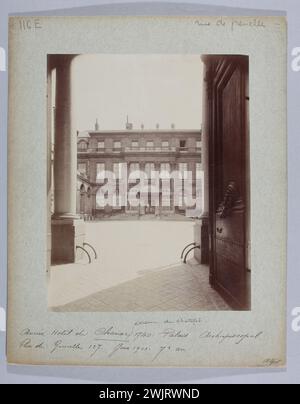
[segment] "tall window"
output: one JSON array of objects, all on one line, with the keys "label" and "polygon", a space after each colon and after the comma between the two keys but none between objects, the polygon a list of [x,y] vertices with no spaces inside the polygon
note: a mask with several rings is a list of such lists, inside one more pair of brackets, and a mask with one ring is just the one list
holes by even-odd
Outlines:
[{"label": "tall window", "polygon": [[160,168],[160,170],[161,172],[165,171],[169,173],[170,173],[170,163],[161,163]]},{"label": "tall window", "polygon": [[169,147],[169,141],[163,141],[162,144],[162,148],[164,149],[168,149]]},{"label": "tall window", "polygon": [[113,171],[116,178],[117,179],[121,179],[122,177],[122,169],[125,163],[117,162],[119,163],[114,163],[113,166]]},{"label": "tall window", "polygon": [[197,140],[196,144],[196,148],[199,149],[201,149],[202,142],[199,140]]},{"label": "tall window", "polygon": [[78,166],[78,171],[81,173],[79,174],[86,175],[87,173],[87,167],[86,163],[79,163]]},{"label": "tall window", "polygon": [[139,147],[139,142],[137,140],[133,140],[131,145],[133,149],[134,147],[135,149]]},{"label": "tall window", "polygon": [[121,142],[119,141],[114,141],[114,149],[116,150],[121,149]]},{"label": "tall window", "polygon": [[130,173],[137,171],[139,171],[140,167],[139,163],[131,163],[130,166]]},{"label": "tall window", "polygon": [[186,141],[184,140],[180,140],[180,148],[185,148],[186,146]]},{"label": "tall window", "polygon": [[104,141],[99,141],[97,145],[97,147],[99,151],[103,151],[105,147],[105,145]]},{"label": "tall window", "polygon": [[170,163],[161,163],[160,168],[160,172],[162,180],[163,179],[168,179],[169,177],[170,172],[171,174],[171,168]]},{"label": "tall window", "polygon": [[96,181],[98,182],[102,182],[104,180],[105,176],[105,163],[97,163],[96,170],[97,170]]},{"label": "tall window", "polygon": [[145,172],[148,178],[152,177],[151,176],[151,174],[155,169],[155,164],[153,163],[146,163],[145,166]]},{"label": "tall window", "polygon": [[179,172],[183,175],[184,175],[184,173],[188,171],[188,164],[186,163],[179,163],[178,168]]}]

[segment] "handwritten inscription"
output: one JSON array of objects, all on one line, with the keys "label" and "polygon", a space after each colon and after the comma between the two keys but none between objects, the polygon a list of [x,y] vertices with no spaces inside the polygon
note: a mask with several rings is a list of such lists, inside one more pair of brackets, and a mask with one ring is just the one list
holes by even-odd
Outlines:
[{"label": "handwritten inscription", "polygon": [[18,25],[20,30],[24,32],[27,31],[37,31],[42,29],[42,24],[40,19],[38,18],[23,18],[18,20]]},{"label": "handwritten inscription", "polygon": [[176,338],[180,339],[183,338],[187,338],[190,334],[181,330],[169,329],[165,329],[159,334],[164,338]]},{"label": "handwritten inscription", "polygon": [[202,19],[195,20],[195,24],[200,27],[205,27],[203,28],[211,27],[215,27],[226,28],[228,27],[233,31],[239,28],[265,29],[267,24],[263,20],[258,18],[248,19],[233,19],[231,18],[227,20],[223,17],[222,17],[214,21]]},{"label": "handwritten inscription", "polygon": [[21,331],[20,335],[25,336],[43,336],[44,338],[45,334],[45,331],[41,330],[37,331],[33,331],[29,328],[26,328]]},{"label": "handwritten inscription", "polygon": [[[208,341],[217,344],[228,344],[235,345],[250,344],[262,337],[263,332],[252,333],[238,333],[234,334],[222,331],[205,330],[201,318],[186,318],[180,317],[173,319],[165,319],[161,321],[136,321],[124,327],[118,324],[101,326],[101,324],[93,330],[71,328],[61,329],[41,329],[25,328],[19,331],[20,338],[19,349],[26,351],[43,351],[47,357],[60,358],[72,357],[72,359],[78,355],[79,360],[90,359],[96,359],[100,360],[124,357],[148,357],[150,362],[155,363],[164,356],[171,357],[185,355],[193,349],[195,342],[201,344]],[[266,362],[265,366],[272,366],[273,362]]]},{"label": "handwritten inscription", "polygon": [[201,334],[200,335],[200,339],[210,340],[211,341],[215,341],[219,344],[221,344],[225,342],[230,342],[236,345],[239,345],[245,342],[252,340],[256,340],[260,338],[263,334],[263,332],[260,332],[256,334],[251,334],[247,333],[245,334],[231,333],[227,333],[222,331],[216,332],[207,331]]},{"label": "handwritten inscription", "polygon": [[75,352],[78,351],[83,351],[84,349],[84,348],[81,344],[81,343],[68,344],[66,343],[62,340],[57,340],[59,341],[55,341],[54,345],[50,352],[51,355],[57,351],[62,351],[60,350],[67,351]]},{"label": "handwritten inscription", "polygon": [[280,359],[270,358],[268,358],[263,361],[263,366],[266,367],[276,367],[282,364],[282,360]]},{"label": "handwritten inscription", "polygon": [[39,343],[34,343],[31,338],[27,338],[23,340],[22,340],[20,344],[20,348],[27,349],[32,349],[36,350],[45,349],[45,342],[43,341],[37,342]]}]

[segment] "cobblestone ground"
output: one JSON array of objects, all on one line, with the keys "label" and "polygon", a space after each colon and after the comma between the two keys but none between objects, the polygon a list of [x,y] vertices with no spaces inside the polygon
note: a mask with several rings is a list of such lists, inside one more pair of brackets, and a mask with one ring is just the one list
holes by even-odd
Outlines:
[{"label": "cobblestone ground", "polygon": [[228,310],[230,309],[216,291],[212,290],[208,282],[208,268],[191,262],[186,265],[180,265],[161,270],[158,272],[147,273],[139,278],[93,294],[87,297],[66,305],[55,308],[55,311],[88,312],[107,312],[156,311],[200,311],[223,310]]},{"label": "cobblestone ground", "polygon": [[[89,224],[88,231],[89,240],[100,250],[99,259],[91,265],[82,264],[69,266],[53,267],[51,271],[52,281],[50,285],[51,309],[55,311],[82,312],[127,312],[150,311],[196,311],[231,310],[222,298],[209,285],[209,278],[208,267],[199,265],[193,258],[185,265],[179,259],[182,248],[193,239],[193,223],[189,222],[147,222],[143,223],[139,222],[128,223],[108,222]],[[106,234],[105,242],[101,243],[102,233]],[[120,248],[111,248],[116,245]]]}]

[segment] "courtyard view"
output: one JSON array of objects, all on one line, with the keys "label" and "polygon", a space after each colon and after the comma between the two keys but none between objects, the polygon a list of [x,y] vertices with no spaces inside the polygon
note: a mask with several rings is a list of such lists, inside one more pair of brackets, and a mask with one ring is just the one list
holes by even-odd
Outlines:
[{"label": "courtyard view", "polygon": [[99,257],[90,264],[85,256],[78,263],[51,266],[48,301],[50,309],[55,311],[88,312],[96,311],[103,312],[172,311],[230,310],[217,292],[213,290],[209,284],[209,266],[201,265],[190,255],[187,264],[183,264],[180,258],[181,252],[186,245],[193,241],[194,233],[194,220],[169,221],[156,219],[158,220],[141,220],[123,221],[111,220],[95,222],[86,222],[86,240],[94,246]]}]

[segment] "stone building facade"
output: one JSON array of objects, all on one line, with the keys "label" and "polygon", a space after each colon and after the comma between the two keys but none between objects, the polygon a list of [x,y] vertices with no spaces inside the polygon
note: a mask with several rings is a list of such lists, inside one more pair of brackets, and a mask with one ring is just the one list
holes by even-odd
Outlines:
[{"label": "stone building facade", "polygon": [[196,194],[196,171],[202,169],[201,162],[201,130],[177,130],[173,127],[169,130],[160,130],[158,124],[156,130],[146,130],[142,127],[138,130],[133,130],[132,125],[127,123],[125,130],[113,131],[100,130],[96,121],[95,130],[79,133],[77,137],[77,162],[78,166],[77,185],[77,213],[87,220],[109,216],[120,213],[144,215],[149,214],[163,214],[167,215],[177,213],[186,214],[186,206],[176,206],[173,193],[175,185],[171,181],[170,196],[170,207],[162,201],[162,189],[158,190],[157,201],[159,206],[153,206],[151,198],[149,193],[149,202],[144,206],[117,206],[108,204],[104,206],[99,206],[97,195],[102,184],[102,174],[105,170],[116,174],[116,188],[119,193],[119,174],[124,167],[127,171],[127,175],[138,170],[144,172],[150,177],[152,171],[170,173],[177,171],[183,174],[187,171],[192,172],[193,184],[193,193]]}]

